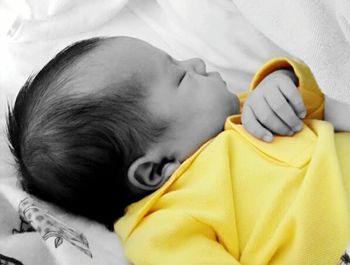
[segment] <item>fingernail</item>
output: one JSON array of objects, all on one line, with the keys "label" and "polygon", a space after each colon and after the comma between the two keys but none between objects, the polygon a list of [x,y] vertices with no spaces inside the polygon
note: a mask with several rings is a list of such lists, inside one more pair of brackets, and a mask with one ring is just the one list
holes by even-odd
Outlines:
[{"label": "fingernail", "polygon": [[300,116],[298,117],[302,119],[305,118],[306,114],[306,111],[301,112],[298,116]]},{"label": "fingernail", "polygon": [[271,136],[273,135],[265,135],[263,138],[264,141],[267,142],[271,142],[273,137]]},{"label": "fingernail", "polygon": [[300,124],[299,124],[292,129],[296,132],[301,130],[302,126],[301,122]]}]

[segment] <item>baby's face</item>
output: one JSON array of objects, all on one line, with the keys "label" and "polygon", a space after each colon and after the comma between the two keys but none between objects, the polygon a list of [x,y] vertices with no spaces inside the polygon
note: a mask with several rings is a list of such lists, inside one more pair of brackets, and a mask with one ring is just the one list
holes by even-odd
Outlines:
[{"label": "baby's face", "polygon": [[239,113],[239,102],[237,96],[227,90],[226,84],[217,72],[206,72],[205,63],[199,59],[194,59],[179,61],[174,59],[164,52],[140,40],[131,38],[113,39],[108,40],[100,56],[104,56],[109,63],[105,71],[111,72],[103,81],[116,82],[131,78],[135,81],[142,84],[148,95],[145,100],[145,106],[155,118],[168,122],[170,127],[162,138],[162,143],[169,156],[176,158],[181,162],[184,160],[208,140],[218,134],[223,128],[226,118],[231,115]]}]

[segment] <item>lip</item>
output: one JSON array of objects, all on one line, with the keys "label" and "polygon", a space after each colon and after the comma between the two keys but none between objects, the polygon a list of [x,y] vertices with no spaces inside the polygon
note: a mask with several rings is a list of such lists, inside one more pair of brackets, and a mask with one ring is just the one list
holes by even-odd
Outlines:
[{"label": "lip", "polygon": [[227,88],[227,84],[226,81],[221,78],[223,83],[224,83]]},{"label": "lip", "polygon": [[224,84],[226,88],[227,86],[227,85],[226,81],[222,78],[220,74],[219,75],[220,79]]},{"label": "lip", "polygon": [[225,84],[226,87],[227,85],[226,81],[222,78],[222,77],[220,73],[215,71],[216,72],[211,72],[210,74],[214,76],[219,79],[219,80]]}]

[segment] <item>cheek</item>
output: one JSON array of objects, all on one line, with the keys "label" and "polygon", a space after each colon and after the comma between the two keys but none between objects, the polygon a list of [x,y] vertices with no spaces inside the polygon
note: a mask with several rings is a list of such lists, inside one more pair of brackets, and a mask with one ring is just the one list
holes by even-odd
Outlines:
[{"label": "cheek", "polygon": [[[201,104],[204,111],[210,114],[210,113],[218,115],[222,115],[226,113],[228,102],[229,104],[229,99],[228,95],[219,90],[221,88],[214,88],[207,92],[205,97],[203,97],[200,103]],[[214,90],[217,89],[216,91]]]},{"label": "cheek", "polygon": [[192,85],[186,93],[186,104],[183,104],[182,110],[187,113],[189,119],[192,115],[193,116],[200,120],[205,120],[211,123],[217,123],[215,124],[225,123],[226,117],[230,115],[232,104],[232,96],[227,90],[225,86],[221,81],[204,79],[198,80],[193,80]]},{"label": "cheek", "polygon": [[204,110],[202,114],[204,119],[206,119],[215,129],[216,130],[222,130],[223,127],[228,116],[232,115],[233,113],[232,109],[233,105],[231,97],[231,95],[227,94],[213,94],[208,100]]},{"label": "cheek", "polygon": [[227,115],[226,116],[227,113],[226,108],[223,107],[224,105],[221,98],[217,97],[214,96],[216,95],[212,95],[212,97],[201,98],[201,100],[197,102],[198,108],[194,109],[192,115],[195,116],[198,121],[202,124],[208,128],[211,128],[215,130],[219,129],[224,122],[225,122]]}]

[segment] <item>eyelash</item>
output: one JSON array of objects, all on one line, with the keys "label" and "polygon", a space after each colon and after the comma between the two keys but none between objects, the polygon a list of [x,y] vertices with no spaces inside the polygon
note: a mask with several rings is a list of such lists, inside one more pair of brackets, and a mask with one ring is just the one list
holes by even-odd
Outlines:
[{"label": "eyelash", "polygon": [[183,75],[181,77],[178,84],[180,85],[181,83],[185,77],[187,73],[186,70]]}]

